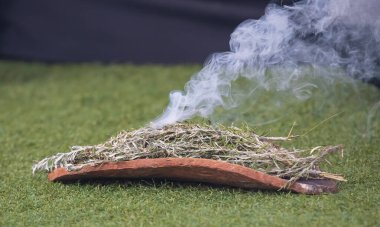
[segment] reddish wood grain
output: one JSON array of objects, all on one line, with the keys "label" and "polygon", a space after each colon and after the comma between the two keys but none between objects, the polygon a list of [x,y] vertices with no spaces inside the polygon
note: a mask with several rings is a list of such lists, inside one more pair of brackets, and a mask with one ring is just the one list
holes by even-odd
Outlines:
[{"label": "reddish wood grain", "polygon": [[[207,183],[237,187],[247,189],[262,189],[277,190],[282,188],[286,185],[287,180],[245,167],[220,161],[206,159],[188,158],[159,158],[155,159],[141,159],[129,161],[115,162],[104,163],[92,166],[86,166],[77,171],[68,171],[63,168],[56,169],[48,175],[49,181],[57,181],[62,182],[83,179],[103,179],[116,178],[135,179],[158,178],[182,181],[202,182]],[[313,194],[334,193],[338,191],[337,182],[330,180],[303,180],[295,183],[287,190],[299,193],[308,194]]]}]

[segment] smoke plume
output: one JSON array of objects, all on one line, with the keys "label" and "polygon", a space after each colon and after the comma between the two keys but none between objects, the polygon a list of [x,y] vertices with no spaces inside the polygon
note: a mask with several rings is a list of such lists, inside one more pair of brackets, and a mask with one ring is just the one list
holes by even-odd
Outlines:
[{"label": "smoke plume", "polygon": [[304,77],[306,75],[319,78],[330,83],[337,80],[341,81],[354,78],[366,81],[375,78],[379,78],[378,74],[380,62],[380,2],[373,0],[356,1],[352,0],[309,0],[296,2],[291,6],[281,6],[274,4],[269,4],[266,9],[265,15],[258,20],[247,20],[240,24],[231,35],[229,52],[213,54],[207,61],[201,71],[194,75],[186,85],[184,91],[173,91],[170,95],[170,103],[164,113],[152,123],[152,127],[161,127],[168,124],[189,119],[195,116],[208,117],[219,107],[227,109],[237,106],[246,95],[234,88],[233,84],[242,79],[249,82],[251,93],[258,89],[262,89],[288,93],[297,98],[303,100],[309,98],[316,85]]}]

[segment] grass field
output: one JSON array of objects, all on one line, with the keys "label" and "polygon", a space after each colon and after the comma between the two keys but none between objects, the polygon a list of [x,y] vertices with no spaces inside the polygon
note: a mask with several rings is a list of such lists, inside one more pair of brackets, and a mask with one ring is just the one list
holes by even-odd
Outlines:
[{"label": "grass field", "polygon": [[301,134],[335,113],[342,113],[288,146],[313,146],[333,144],[345,144],[344,158],[330,157],[333,166],[325,166],[329,171],[343,174],[349,182],[340,184],[340,193],[331,195],[309,196],[281,192],[251,191],[203,185],[166,182],[145,181],[72,184],[49,183],[45,173],[31,174],[31,167],[34,162],[58,152],[66,152],[71,145],[90,145],[102,142],[122,130],[142,127],[161,113],[167,104],[169,91],[176,89],[181,89],[192,74],[199,70],[200,66],[144,66],[122,65],[49,65],[0,61],[0,226],[39,226],[43,225],[106,226],[252,226],[256,225],[285,226],[295,225],[326,226],[380,226],[380,220],[380,111],[376,111],[375,103],[380,100],[380,89],[359,82],[355,88],[332,84],[329,99],[317,96],[309,101],[290,107],[281,120],[268,124],[258,124],[276,117],[275,110],[263,100],[254,104],[255,108],[247,116],[255,119],[257,132],[278,136],[286,135],[294,121],[298,121],[294,132]]}]

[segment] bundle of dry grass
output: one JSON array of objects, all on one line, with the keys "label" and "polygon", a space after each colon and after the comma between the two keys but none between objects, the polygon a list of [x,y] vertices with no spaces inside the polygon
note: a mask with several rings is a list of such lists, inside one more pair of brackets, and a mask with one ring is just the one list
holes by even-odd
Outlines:
[{"label": "bundle of dry grass", "polygon": [[63,167],[69,170],[77,170],[86,165],[95,165],[100,163],[152,158],[176,157],[181,158],[201,158],[219,160],[252,168],[273,175],[288,179],[293,182],[301,178],[311,178],[316,179],[327,178],[341,181],[345,179],[339,175],[320,171],[319,164],[324,161],[326,156],[331,153],[342,151],[342,145],[323,147],[319,146],[308,150],[286,149],[272,143],[277,140],[289,140],[293,137],[263,137],[256,134],[250,129],[241,129],[234,127],[226,127],[222,126],[214,127],[207,125],[179,123],[156,129],[148,127],[132,131],[124,131],[102,144],[91,146],[73,146],[70,153],[60,153],[42,160],[33,166],[33,172],[41,170],[51,171],[56,168]]}]

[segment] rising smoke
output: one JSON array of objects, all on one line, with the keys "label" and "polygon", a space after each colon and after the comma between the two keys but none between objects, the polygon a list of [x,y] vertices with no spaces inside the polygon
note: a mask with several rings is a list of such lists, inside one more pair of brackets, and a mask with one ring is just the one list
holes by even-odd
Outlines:
[{"label": "rising smoke", "polygon": [[240,79],[248,80],[252,91],[258,88],[262,89],[288,93],[299,99],[307,99],[317,85],[305,79],[305,75],[321,78],[329,82],[340,81],[350,78],[360,79],[364,81],[380,77],[376,72],[380,64],[380,2],[376,0],[309,0],[298,2],[291,6],[268,5],[264,16],[257,20],[248,20],[239,25],[231,35],[229,52],[213,54],[206,63],[203,69],[192,77],[185,87],[184,91],[173,91],[170,95],[170,103],[162,116],[152,122],[152,127],[161,127],[165,125],[189,119],[195,116],[207,117],[214,113],[216,107],[229,108],[237,106],[244,96],[233,88],[232,84]]}]

